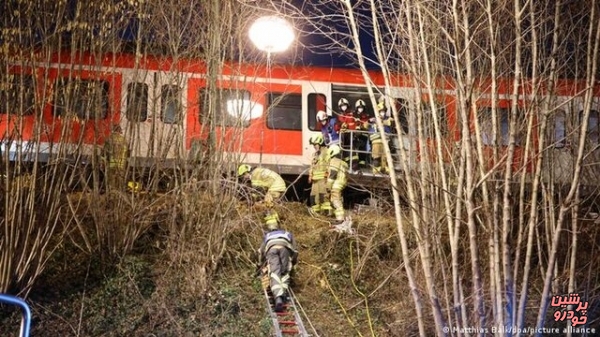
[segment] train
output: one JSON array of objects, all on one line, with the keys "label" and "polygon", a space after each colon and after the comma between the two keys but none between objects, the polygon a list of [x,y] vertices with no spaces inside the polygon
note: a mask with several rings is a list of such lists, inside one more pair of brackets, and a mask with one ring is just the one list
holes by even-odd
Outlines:
[{"label": "train", "polygon": [[[8,63],[0,80],[0,152],[5,160],[23,162],[31,161],[50,162],[72,156],[94,156],[117,123],[122,127],[131,147],[130,166],[156,167],[199,164],[208,149],[216,149],[227,156],[224,161],[233,167],[241,163],[267,167],[285,175],[306,175],[314,150],[309,143],[310,136],[321,132],[315,116],[321,110],[336,114],[338,99],[347,98],[352,106],[359,98],[367,102],[366,113],[373,116],[374,112],[362,72],[356,69],[269,64],[249,64],[223,63],[215,70],[200,60],[180,59],[119,53],[95,54],[70,51],[36,55],[28,60],[16,59]],[[552,93],[526,84],[519,90],[518,107],[525,117],[528,112],[542,113],[539,97],[552,100],[546,107],[552,108],[548,147],[551,154],[547,167],[552,170],[556,180],[566,184],[572,175],[579,126],[585,109],[590,109],[587,141],[590,147],[582,183],[594,185],[597,179],[600,112],[600,86],[591,87],[576,80],[556,81]],[[426,157],[434,157],[430,97],[414,86],[415,80],[409,75],[394,75],[392,87],[386,87],[382,72],[369,71],[369,77],[381,96],[397,106],[399,124],[391,138],[392,148],[406,150],[409,169],[418,169],[418,162]],[[485,157],[491,158],[492,147],[507,148],[513,90],[511,79],[500,80],[496,93],[485,80],[474,86],[477,91],[477,110]],[[451,80],[440,80],[434,98],[444,145],[444,162],[451,162],[451,158],[459,155],[461,134],[459,123],[457,94]],[[526,155],[525,134],[520,134],[515,141],[514,170],[531,172],[533,168],[528,159],[535,156],[535,146],[529,146],[530,155]],[[368,169],[350,173],[354,180],[378,177]],[[422,113],[423,131],[427,139],[417,137],[417,112]],[[496,95],[497,121],[491,122],[492,95]],[[499,138],[492,140],[491,125],[498,127]],[[586,104],[585,96],[591,90],[591,104]],[[541,135],[527,136],[535,142]]]}]

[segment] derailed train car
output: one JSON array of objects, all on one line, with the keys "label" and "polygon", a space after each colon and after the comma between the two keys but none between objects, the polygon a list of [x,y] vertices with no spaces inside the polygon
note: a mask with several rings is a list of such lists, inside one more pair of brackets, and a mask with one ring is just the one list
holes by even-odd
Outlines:
[{"label": "derailed train car", "polygon": [[[367,102],[366,112],[373,117],[374,113],[362,73],[358,70],[274,65],[272,69],[253,64],[227,64],[216,74],[200,61],[137,56],[128,54],[105,54],[100,57],[85,53],[59,53],[12,63],[3,72],[0,82],[0,149],[4,162],[50,162],[74,157],[94,158],[115,124],[120,124],[131,147],[130,165],[134,167],[188,167],[206,164],[218,153],[223,156],[224,170],[232,170],[239,163],[269,167],[282,174],[305,175],[314,150],[309,144],[309,137],[321,131],[315,115],[321,110],[336,114],[338,100],[343,97],[353,105],[359,98]],[[539,152],[536,145],[541,136],[546,137],[544,174],[556,182],[568,184],[573,174],[580,132],[586,132],[582,184],[594,186],[598,177],[600,89],[574,81],[558,81],[551,92],[523,85],[514,101],[511,80],[502,80],[495,93],[491,93],[489,83],[477,83],[476,107],[468,117],[478,121],[469,127],[469,133],[483,143],[481,160],[487,160],[486,168],[500,167],[509,143],[509,125],[522,125],[514,137],[513,170],[533,173],[532,161]],[[370,72],[371,80],[388,102],[395,104],[398,112],[395,134],[390,136],[397,170],[417,170],[423,160],[435,162],[437,154],[432,112],[436,111],[444,163],[460,154],[460,141],[464,132],[459,125],[458,100],[451,81],[441,80],[432,99],[413,86],[415,82],[407,75],[394,76],[392,88],[385,88],[382,73]],[[352,172],[355,181],[363,183],[386,177],[368,169]],[[540,131],[536,126],[543,114],[547,114],[550,122],[545,135],[535,134]],[[404,151],[405,166],[399,164],[399,151]],[[586,128],[581,128],[586,110],[589,114]],[[430,109],[433,101],[437,109]]]}]

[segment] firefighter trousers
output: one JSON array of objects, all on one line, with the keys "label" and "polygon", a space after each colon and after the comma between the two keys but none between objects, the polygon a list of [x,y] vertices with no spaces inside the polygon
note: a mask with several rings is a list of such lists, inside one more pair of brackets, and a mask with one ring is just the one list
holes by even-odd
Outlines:
[{"label": "firefighter trousers", "polygon": [[290,274],[292,267],[291,251],[287,248],[282,246],[276,246],[269,249],[266,254],[266,258],[268,265],[268,269],[270,281],[270,286],[274,297],[286,296],[290,281]]}]

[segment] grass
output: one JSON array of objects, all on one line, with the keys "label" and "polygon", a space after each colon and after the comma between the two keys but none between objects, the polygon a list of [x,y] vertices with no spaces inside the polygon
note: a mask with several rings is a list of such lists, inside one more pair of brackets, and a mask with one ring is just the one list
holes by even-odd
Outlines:
[{"label": "grass", "polygon": [[[259,279],[254,277],[254,257],[262,238],[259,213],[240,204],[228,224],[226,250],[219,260],[210,261],[205,231],[195,229],[195,237],[183,237],[185,242],[173,241],[168,228],[154,226],[142,236],[132,251],[115,262],[107,262],[67,245],[52,257],[49,267],[36,285],[28,300],[32,305],[34,320],[31,336],[268,336],[271,330]],[[305,328],[315,336],[410,336],[419,334],[414,321],[414,309],[402,263],[394,219],[388,215],[370,213],[354,214],[354,225],[358,235],[350,236],[330,231],[328,223],[323,219],[311,217],[302,203],[286,203],[279,209],[284,227],[294,233],[300,247],[300,263],[296,266],[292,285],[299,305],[303,310]],[[0,335],[5,336],[16,331],[20,316],[1,308]],[[419,290],[424,295],[424,281],[416,267]],[[412,263],[418,264],[417,256],[413,255]],[[433,326],[427,326],[428,332],[433,333]]]}]

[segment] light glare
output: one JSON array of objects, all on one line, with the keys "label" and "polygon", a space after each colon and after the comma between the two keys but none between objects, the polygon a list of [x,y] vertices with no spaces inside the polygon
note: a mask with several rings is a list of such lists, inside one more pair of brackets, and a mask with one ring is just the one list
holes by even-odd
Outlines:
[{"label": "light glare", "polygon": [[250,100],[244,99],[231,99],[226,102],[226,107],[227,113],[231,116],[235,118],[239,118],[242,122],[248,122],[253,119],[259,118],[263,112],[263,108],[262,104],[257,103]]},{"label": "light glare", "polygon": [[268,53],[275,53],[282,52],[288,49],[295,37],[293,27],[284,19],[274,16],[266,16],[258,19],[253,23],[250,29],[249,34],[250,39],[257,48]]}]

